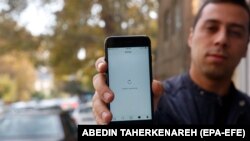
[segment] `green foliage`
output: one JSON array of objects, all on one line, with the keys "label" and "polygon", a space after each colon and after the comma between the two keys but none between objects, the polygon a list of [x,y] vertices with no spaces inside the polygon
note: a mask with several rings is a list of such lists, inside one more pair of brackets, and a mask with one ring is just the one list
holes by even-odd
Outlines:
[{"label": "green foliage", "polygon": [[17,53],[10,53],[6,55],[2,55],[0,58],[0,87],[2,87],[0,91],[1,95],[5,98],[3,99],[7,100],[8,102],[13,101],[22,100],[26,100],[30,99],[34,86],[35,75],[35,71],[33,66],[26,54],[19,52]]},{"label": "green foliage", "polygon": [[[157,20],[150,18],[149,13],[152,11],[157,11],[158,1],[152,0],[68,0],[64,0],[65,4],[63,10],[57,13],[57,23],[54,30],[54,36],[46,35],[38,37],[34,37],[22,27],[19,27],[17,23],[10,17],[13,15],[20,16],[20,13],[27,7],[29,0],[8,0],[9,9],[0,13],[0,56],[10,55],[12,65],[9,65],[0,59],[0,63],[1,67],[7,70],[0,72],[0,75],[5,74],[10,77],[11,82],[6,79],[6,83],[16,83],[16,89],[18,92],[17,99],[28,99],[31,95],[34,79],[34,66],[45,65],[43,66],[49,65],[52,69],[59,89],[62,83],[67,83],[71,80],[64,79],[71,75],[75,75],[77,80],[81,85],[81,89],[85,91],[89,91],[93,90],[92,82],[92,78],[96,73],[94,65],[96,59],[104,55],[104,50],[103,46],[105,38],[110,35],[127,35],[142,34],[150,36],[152,43],[152,48],[156,47]],[[85,60],[80,60],[76,57],[80,48],[85,48],[87,53]],[[41,57],[44,52],[49,52],[49,59]],[[53,0],[41,0],[43,6],[49,3]],[[20,56],[26,59],[20,59],[18,58],[20,54],[26,54]],[[39,97],[40,97],[40,94],[34,94]],[[10,54],[14,51],[14,55]]]},{"label": "green foliage", "polygon": [[35,76],[35,71],[34,64],[37,63],[36,57],[36,53],[39,48],[42,37],[35,37],[31,35],[29,31],[27,31],[24,27],[20,27],[17,22],[13,18],[13,16],[18,17],[22,11],[26,8],[28,0],[8,0],[7,2],[9,9],[1,11],[0,16],[0,64],[0,83],[1,90],[0,94],[5,101],[10,102],[21,100],[26,100],[30,99],[32,90],[33,91]]},{"label": "green foliage", "polygon": [[37,37],[34,37],[22,27],[17,26],[17,23],[15,22],[11,19],[6,16],[8,15],[0,14],[0,38],[0,55],[7,54],[12,51],[19,51],[32,52],[36,50],[39,45],[40,41],[41,40]]},{"label": "green foliage", "polygon": [[[81,75],[77,75],[83,84],[83,88],[86,90],[93,90],[91,79],[96,72],[94,65],[96,59],[104,55],[103,43],[105,38],[110,35],[141,34],[145,34],[150,36],[152,40],[152,44],[155,48],[156,43],[157,21],[149,17],[149,11],[156,11],[157,7],[157,1],[149,0],[143,0],[139,1],[131,0],[126,1],[122,0],[66,0],[64,8],[61,12],[57,13],[57,25],[55,30],[55,34],[51,39],[52,44],[51,48],[50,65],[54,67],[54,72],[58,81],[63,79],[65,75],[69,75],[77,73]],[[85,47],[87,54],[86,59],[82,61],[77,59],[77,54],[79,49]]]},{"label": "green foliage", "polygon": [[16,99],[17,86],[16,82],[12,79],[11,79],[9,75],[5,74],[1,75],[0,76],[0,99],[1,99],[6,102],[10,102],[14,100],[15,99]]},{"label": "green foliage", "polygon": [[32,99],[39,100],[45,99],[46,98],[44,93],[42,92],[40,92],[36,91],[32,93]]}]

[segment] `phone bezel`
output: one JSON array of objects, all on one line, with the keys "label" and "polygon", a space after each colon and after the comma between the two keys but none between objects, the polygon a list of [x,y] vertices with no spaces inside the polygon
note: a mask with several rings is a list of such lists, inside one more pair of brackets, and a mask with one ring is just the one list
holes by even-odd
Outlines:
[{"label": "phone bezel", "polygon": [[[106,38],[105,43],[105,60],[107,63],[108,65],[108,53],[107,49],[110,48],[135,47],[143,47],[148,46],[149,62],[149,66],[150,84],[150,88],[151,106],[151,114],[152,119],[144,120],[134,120],[116,121],[111,121],[110,124],[152,124],[153,122],[153,102],[152,83],[152,66],[151,47],[151,42],[149,37],[147,36],[143,36],[139,35],[141,36],[111,36]],[[108,68],[106,72],[107,78],[107,85],[109,85],[109,73]]]}]

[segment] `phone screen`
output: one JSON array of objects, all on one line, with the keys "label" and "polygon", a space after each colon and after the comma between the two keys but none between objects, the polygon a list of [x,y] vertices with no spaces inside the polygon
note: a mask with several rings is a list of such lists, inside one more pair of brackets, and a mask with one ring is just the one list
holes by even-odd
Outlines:
[{"label": "phone screen", "polygon": [[112,121],[125,121],[148,120],[152,120],[151,86],[150,69],[151,65],[149,60],[151,56],[149,52],[149,46],[137,46],[135,47],[119,47],[111,48],[113,47],[107,49],[108,53],[108,66],[109,76],[108,74],[109,80],[109,86],[115,95],[114,101],[110,105],[110,109],[113,115]]}]

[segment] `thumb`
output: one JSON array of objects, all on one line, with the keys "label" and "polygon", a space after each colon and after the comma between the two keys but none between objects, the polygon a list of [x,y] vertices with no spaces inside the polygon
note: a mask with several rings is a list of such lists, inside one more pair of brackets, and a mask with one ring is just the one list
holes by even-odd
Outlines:
[{"label": "thumb", "polygon": [[154,80],[153,81],[152,85],[153,95],[154,95],[153,98],[154,105],[154,109],[155,111],[158,104],[158,102],[160,98],[164,91],[163,85],[160,81]]}]

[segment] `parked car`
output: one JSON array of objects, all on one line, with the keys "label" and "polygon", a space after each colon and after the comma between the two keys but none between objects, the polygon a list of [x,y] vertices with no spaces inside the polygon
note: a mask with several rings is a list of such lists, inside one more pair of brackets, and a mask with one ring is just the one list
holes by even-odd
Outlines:
[{"label": "parked car", "polygon": [[77,141],[77,127],[76,125],[68,113],[60,111],[61,110],[23,110],[18,112],[18,111],[7,113],[0,120],[0,137],[1,141]]},{"label": "parked car", "polygon": [[96,122],[93,115],[92,110],[92,104],[91,102],[87,102],[87,103],[80,104],[78,108],[77,108],[72,112],[72,116],[74,120],[75,120],[78,125],[92,125],[96,124]]},{"label": "parked car", "polygon": [[4,102],[2,101],[1,100],[0,98],[0,118],[1,116],[4,112],[6,107],[5,106]]}]

